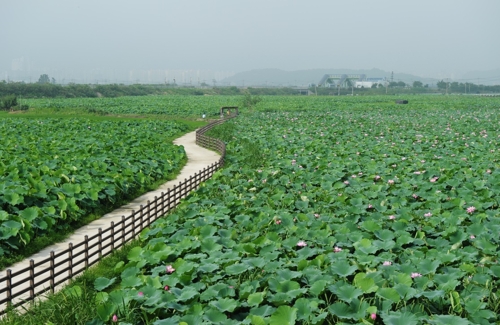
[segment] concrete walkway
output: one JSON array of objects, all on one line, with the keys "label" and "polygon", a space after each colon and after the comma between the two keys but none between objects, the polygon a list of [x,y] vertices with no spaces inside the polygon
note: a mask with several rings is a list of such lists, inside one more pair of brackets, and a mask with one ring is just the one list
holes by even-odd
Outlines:
[{"label": "concrete walkway", "polygon": [[[174,144],[184,146],[188,159],[187,163],[182,169],[177,178],[162,185],[155,191],[149,192],[141,196],[129,203],[105,215],[101,218],[77,230],[63,242],[58,243],[50,246],[22,261],[8,268],[14,273],[19,270],[29,267],[32,258],[35,262],[49,258],[51,251],[57,252],[68,248],[69,243],[79,243],[84,241],[85,235],[91,236],[98,233],[99,228],[107,228],[112,221],[116,223],[120,221],[122,216],[127,216],[131,214],[132,210],[138,211],[141,205],[146,205],[148,200],[153,201],[156,196],[160,196],[161,192],[165,192],[204,168],[218,161],[220,156],[214,152],[196,145],[196,132],[191,132],[175,140]],[[14,302],[23,300],[29,297],[29,292],[28,292],[20,298],[16,298]],[[24,289],[22,285],[15,288],[15,292],[19,292]],[[6,298],[6,293],[1,293],[0,299]],[[4,310],[7,306],[1,305],[0,311]],[[3,270],[1,276],[5,275],[5,270]],[[64,285],[60,285],[55,289],[59,289]],[[0,283],[0,286],[5,286],[5,283]],[[38,266],[36,272],[39,273]],[[29,287],[27,282],[25,287]],[[50,264],[47,263],[47,269]]]}]

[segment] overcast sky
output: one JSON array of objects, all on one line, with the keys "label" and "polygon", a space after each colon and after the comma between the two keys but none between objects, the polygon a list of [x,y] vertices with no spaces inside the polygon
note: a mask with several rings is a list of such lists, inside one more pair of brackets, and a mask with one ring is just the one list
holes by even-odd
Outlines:
[{"label": "overcast sky", "polygon": [[113,69],[127,71],[131,69],[191,69],[232,71],[236,72],[265,68],[276,68],[289,71],[318,68],[381,69],[388,71],[411,73],[420,76],[437,77],[477,70],[500,69],[500,0],[307,0],[42,0],[0,0],[0,71],[11,70],[13,59],[28,58],[33,69]]}]

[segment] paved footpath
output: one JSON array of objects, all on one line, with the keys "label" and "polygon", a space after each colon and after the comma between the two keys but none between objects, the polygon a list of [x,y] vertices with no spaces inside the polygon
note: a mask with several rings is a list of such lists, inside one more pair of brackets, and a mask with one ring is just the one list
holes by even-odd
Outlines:
[{"label": "paved footpath", "polygon": [[[84,241],[85,235],[91,236],[98,233],[99,228],[107,228],[112,221],[116,223],[121,221],[121,217],[130,215],[132,210],[138,211],[141,205],[146,205],[148,200],[153,201],[156,196],[160,196],[162,192],[165,192],[196,173],[218,161],[220,157],[217,153],[201,147],[196,144],[196,132],[191,132],[175,140],[174,144],[180,145],[184,146],[188,159],[187,163],[182,169],[177,178],[162,185],[156,190],[145,194],[137,198],[131,202],[105,215],[101,218],[77,230],[63,242],[58,243],[50,246],[22,261],[17,263],[9,268],[13,273],[29,266],[32,258],[35,262],[50,257],[50,251],[58,252],[67,248],[69,243],[79,243]],[[5,309],[6,306],[0,306],[0,311]],[[58,286],[56,290],[61,288],[63,286]],[[1,273],[6,274],[4,269]],[[16,291],[23,289],[19,287]],[[29,297],[28,292],[25,297]],[[14,300],[19,302],[19,299]]]}]

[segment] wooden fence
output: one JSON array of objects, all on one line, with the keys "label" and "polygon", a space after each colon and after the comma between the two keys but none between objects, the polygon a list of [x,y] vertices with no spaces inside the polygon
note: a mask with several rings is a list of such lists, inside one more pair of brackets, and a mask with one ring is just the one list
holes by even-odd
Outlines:
[{"label": "wooden fence", "polygon": [[227,118],[215,121],[200,129],[196,133],[196,143],[201,146],[218,152],[221,156],[218,161],[198,172],[166,192],[162,192],[160,196],[143,206],[141,205],[138,211],[134,211],[127,217],[123,215],[120,222],[111,222],[110,227],[103,229],[99,228],[98,233],[92,236],[85,236],[84,241],[76,244],[70,243],[66,249],[57,252],[51,251],[49,257],[38,261],[30,260],[29,266],[15,271],[10,269],[6,270],[5,275],[0,277],[0,315],[4,314],[8,306],[17,307],[24,304],[49,291],[53,292],[56,287],[64,284],[69,280],[89,267],[97,263],[104,257],[110,254],[138,235],[141,231],[157,219],[163,216],[176,207],[180,200],[198,187],[200,183],[208,179],[219,169],[224,165],[225,145],[221,140],[212,138],[204,134],[213,127],[225,122],[229,118],[237,116],[233,115]]}]

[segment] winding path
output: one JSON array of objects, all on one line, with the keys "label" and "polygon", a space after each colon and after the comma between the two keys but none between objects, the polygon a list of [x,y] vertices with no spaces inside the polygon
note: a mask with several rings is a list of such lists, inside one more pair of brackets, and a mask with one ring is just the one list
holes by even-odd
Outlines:
[{"label": "winding path", "polygon": [[[174,144],[184,146],[188,160],[178,176],[174,179],[162,185],[156,190],[145,194],[135,199],[131,202],[105,215],[101,218],[77,230],[64,241],[50,246],[24,260],[12,265],[9,269],[14,273],[30,266],[30,260],[39,261],[49,258],[52,251],[56,252],[66,249],[70,243],[79,243],[84,241],[85,235],[90,236],[98,233],[99,228],[105,228],[109,226],[111,222],[118,223],[123,215],[130,215],[132,210],[138,211],[140,206],[154,200],[155,196],[159,196],[176,185],[208,166],[218,161],[220,157],[217,153],[196,145],[196,132],[190,132],[175,140]],[[20,301],[29,297],[29,291],[21,297],[17,298],[12,302]],[[24,288],[21,286],[16,287],[16,293],[28,287],[29,281]],[[4,305],[0,305],[0,313],[7,307]],[[0,299],[6,298],[6,293],[1,293]],[[67,282],[55,288],[60,290]],[[50,264],[47,263],[47,269]],[[38,267],[36,272],[39,273]]]}]

